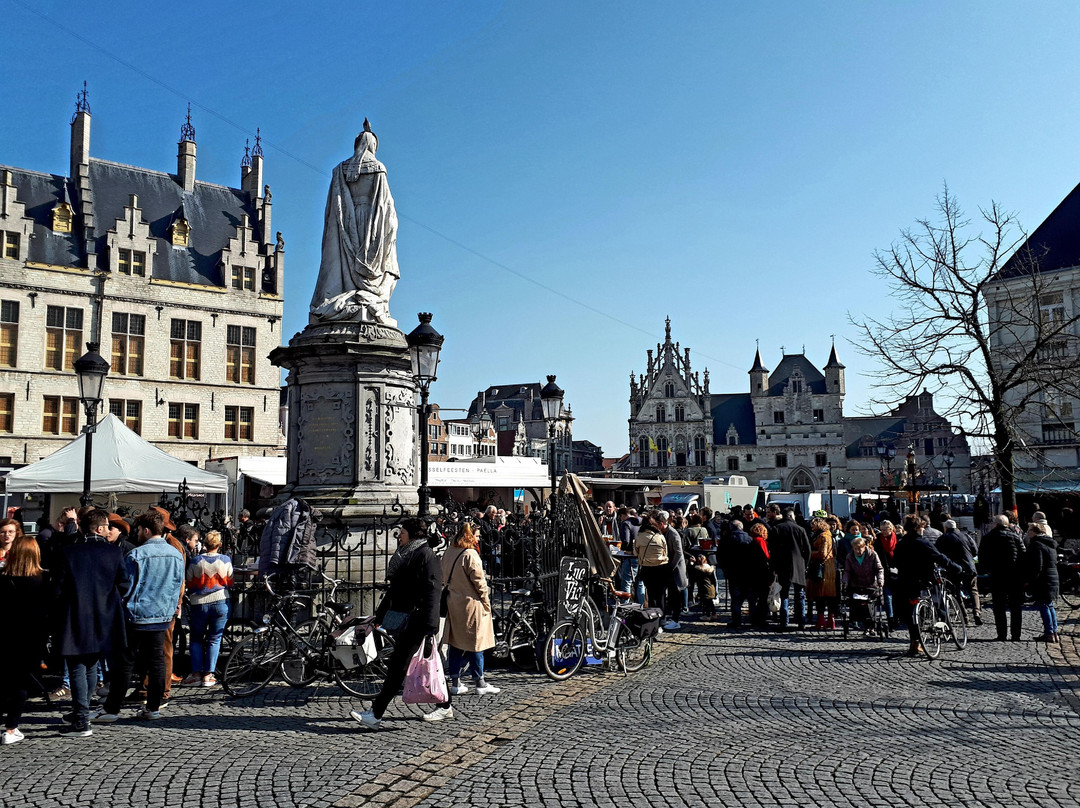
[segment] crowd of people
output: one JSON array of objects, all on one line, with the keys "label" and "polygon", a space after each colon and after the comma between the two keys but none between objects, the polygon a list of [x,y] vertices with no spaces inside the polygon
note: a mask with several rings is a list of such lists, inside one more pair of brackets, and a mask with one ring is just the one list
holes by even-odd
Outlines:
[{"label": "crowd of people", "polygon": [[[35,536],[24,536],[20,520],[10,519],[0,523],[0,609],[21,619],[0,621],[0,646],[8,653],[0,670],[0,687],[5,725],[0,741],[7,746],[25,738],[19,727],[30,688],[40,688],[43,661],[51,655],[59,658],[64,680],[49,695],[53,702],[71,701],[58,732],[65,737],[84,738],[93,735],[93,725],[118,721],[132,682],[138,690],[134,718],[150,721],[157,720],[174,684],[216,685],[213,673],[229,608],[228,589],[232,583],[232,561],[221,552],[221,534],[211,530],[203,537],[189,525],[175,526],[166,510],[154,506],[130,519],[89,506],[80,510],[66,509],[54,525],[43,519]],[[188,588],[193,674],[182,681],[173,672],[174,633]]]},{"label": "crowd of people", "polygon": [[[979,577],[984,576],[991,593],[998,640],[1021,639],[1022,606],[1030,596],[1042,618],[1044,631],[1035,641],[1059,642],[1054,600],[1058,597],[1057,548],[1043,514],[1037,511],[1023,534],[1012,515],[999,515],[981,538],[961,530],[948,513],[935,513],[936,528],[927,515],[905,515],[899,531],[890,513],[843,522],[836,516],[817,510],[807,522],[793,511],[771,503],[761,515],[750,505],[723,513],[704,508],[687,515],[654,508],[643,513],[608,501],[595,516],[602,533],[623,557],[615,585],[641,603],[664,610],[663,631],[679,631],[683,613],[696,601],[704,620],[716,620],[717,570],[727,583],[730,628],[774,628],[778,631],[836,628],[841,597],[859,595],[855,603],[879,604],[892,628],[908,623],[911,654],[921,653],[915,629],[908,620],[912,606],[940,566],[957,589],[971,597],[971,622],[982,625]],[[851,616],[868,636],[875,633],[867,605]]]}]

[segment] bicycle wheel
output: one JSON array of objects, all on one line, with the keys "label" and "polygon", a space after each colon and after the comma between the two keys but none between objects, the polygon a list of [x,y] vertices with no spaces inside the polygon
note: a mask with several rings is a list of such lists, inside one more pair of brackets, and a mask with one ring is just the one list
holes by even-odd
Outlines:
[{"label": "bicycle wheel", "polygon": [[230,653],[224,669],[222,683],[226,692],[236,697],[250,696],[262,689],[269,681],[277,670],[286,653],[286,642],[278,629],[270,629],[245,636]]},{"label": "bicycle wheel", "polygon": [[[290,642],[288,652],[281,663],[281,675],[283,680],[292,687],[304,687],[312,683],[319,674],[319,661],[323,655],[323,648],[330,628],[322,619],[312,618],[301,623],[295,628],[298,638],[289,638]],[[307,648],[302,644],[307,642]]]},{"label": "bicycle wheel", "polygon": [[619,659],[620,667],[627,673],[637,672],[649,664],[651,657],[652,638],[640,639],[635,645],[622,648],[619,653]]},{"label": "bicycle wheel", "polygon": [[520,670],[536,670],[538,666],[537,651],[538,634],[536,628],[527,620],[513,624],[507,640],[509,657],[513,665]]},{"label": "bicycle wheel", "polygon": [[574,621],[564,620],[555,625],[545,642],[542,658],[545,673],[554,681],[562,681],[567,679],[578,671],[584,662],[587,652],[587,647],[585,634]]},{"label": "bicycle wheel", "polygon": [[966,613],[956,595],[950,592],[945,595],[946,610],[945,619],[954,643],[959,651],[965,649],[968,642]]},{"label": "bicycle wheel", "polygon": [[335,658],[333,672],[336,683],[347,692],[361,699],[369,700],[378,695],[381,690],[387,674],[389,661],[394,651],[394,640],[382,630],[375,630],[375,639],[377,651],[376,657],[366,664],[347,669]]},{"label": "bicycle wheel", "polygon": [[941,638],[936,626],[936,611],[930,601],[924,599],[919,601],[914,608],[913,618],[920,644],[927,656],[931,659],[935,659],[940,655],[941,647]]},{"label": "bicycle wheel", "polygon": [[1070,568],[1067,573],[1061,576],[1059,590],[1059,596],[1062,602],[1068,607],[1074,609],[1080,607],[1080,573]]}]

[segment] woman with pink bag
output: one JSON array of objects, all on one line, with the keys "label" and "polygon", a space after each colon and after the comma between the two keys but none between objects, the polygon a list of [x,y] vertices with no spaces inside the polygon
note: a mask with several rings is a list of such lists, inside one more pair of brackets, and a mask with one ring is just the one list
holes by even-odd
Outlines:
[{"label": "woman with pink bag", "polygon": [[[438,634],[440,619],[440,604],[443,579],[439,560],[428,543],[426,525],[422,519],[406,519],[398,531],[400,561],[391,567],[388,592],[375,614],[376,623],[382,624],[390,612],[397,613],[399,624],[403,621],[381,690],[367,712],[350,711],[350,716],[365,727],[378,730],[382,725],[382,718],[388,706],[401,689],[414,656],[422,647],[429,648],[425,640]],[[454,716],[448,694],[447,701],[438,703],[434,711],[423,716],[425,721],[440,721]]]},{"label": "woman with pink bag", "polygon": [[479,542],[471,523],[466,522],[442,560],[442,570],[448,592],[445,635],[442,640],[448,645],[447,676],[451,680],[450,695],[461,695],[469,692],[469,688],[460,681],[462,669],[468,665],[478,695],[495,695],[501,690],[485,681],[484,674],[484,651],[495,646],[495,640],[489,591],[479,552]]}]

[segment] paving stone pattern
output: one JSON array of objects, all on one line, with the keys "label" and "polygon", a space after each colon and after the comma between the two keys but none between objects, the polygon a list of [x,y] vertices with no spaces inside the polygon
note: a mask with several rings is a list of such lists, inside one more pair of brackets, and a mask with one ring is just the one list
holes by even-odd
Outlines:
[{"label": "paving stone pattern", "polygon": [[[453,720],[431,725],[419,720],[421,709],[394,704],[381,731],[364,730],[346,715],[357,703],[330,683],[298,690],[275,684],[252,699],[231,700],[218,693],[179,687],[161,722],[126,721],[96,728],[91,739],[64,739],[54,734],[59,713],[33,712],[24,723],[27,741],[0,750],[0,804],[6,806],[237,806],[558,806],[851,805],[1076,806],[1080,800],[1073,753],[1080,741],[1080,654],[1076,616],[1066,615],[1063,646],[994,642],[992,627],[975,628],[967,651],[946,648],[940,661],[906,658],[906,636],[889,641],[842,640],[835,634],[733,634],[712,624],[687,624],[687,631],[662,637],[650,668],[630,676],[588,670],[562,684],[534,675],[492,671],[504,693],[492,697],[458,696]],[[1038,633],[1038,617],[1032,612],[1025,634]]]}]

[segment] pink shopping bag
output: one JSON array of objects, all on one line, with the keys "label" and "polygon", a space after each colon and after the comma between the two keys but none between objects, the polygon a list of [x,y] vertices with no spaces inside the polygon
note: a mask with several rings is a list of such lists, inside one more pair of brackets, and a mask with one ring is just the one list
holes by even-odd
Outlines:
[{"label": "pink shopping bag", "polygon": [[433,637],[428,636],[422,643],[410,661],[403,688],[402,701],[407,704],[436,704],[448,701],[448,693],[441,660]]}]

